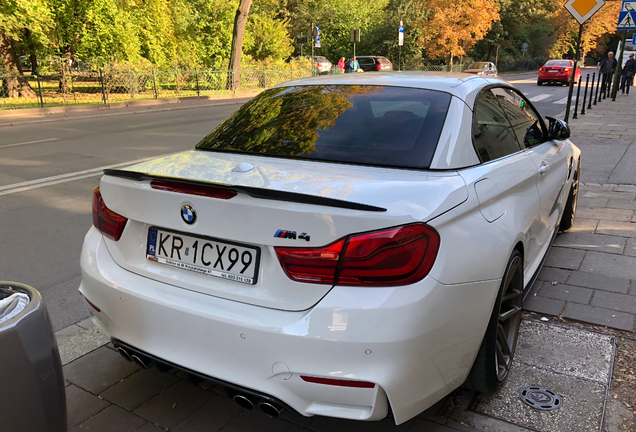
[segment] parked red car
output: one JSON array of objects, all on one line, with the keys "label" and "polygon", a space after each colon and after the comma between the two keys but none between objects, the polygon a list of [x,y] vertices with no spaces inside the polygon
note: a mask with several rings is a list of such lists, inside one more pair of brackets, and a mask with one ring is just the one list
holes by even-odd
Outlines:
[{"label": "parked red car", "polygon": [[[574,60],[549,60],[539,69],[538,76],[537,85],[541,85],[546,82],[556,82],[567,85],[570,79],[574,69]],[[577,81],[581,75],[581,71],[578,67],[573,80]]]}]

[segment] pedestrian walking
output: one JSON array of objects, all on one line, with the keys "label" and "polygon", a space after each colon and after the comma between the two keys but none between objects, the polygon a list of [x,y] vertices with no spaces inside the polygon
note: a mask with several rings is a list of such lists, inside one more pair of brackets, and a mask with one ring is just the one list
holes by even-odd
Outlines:
[{"label": "pedestrian walking", "polygon": [[349,69],[349,73],[356,72],[361,68],[359,68],[359,64],[355,56],[350,60]]},{"label": "pedestrian walking", "polygon": [[629,59],[626,63],[622,71],[621,88],[621,94],[629,94],[629,89],[632,84],[634,77],[636,73],[636,60],[634,60],[634,53],[629,54]]},{"label": "pedestrian walking", "polygon": [[616,69],[617,65],[617,61],[614,57],[614,53],[610,51],[608,54],[607,58],[604,59],[600,66],[600,72],[603,77],[602,81],[601,92],[603,93],[607,87],[611,83],[611,79]]},{"label": "pedestrian walking", "polygon": [[341,57],[337,64],[337,69],[339,73],[344,73],[345,71],[345,57]]}]

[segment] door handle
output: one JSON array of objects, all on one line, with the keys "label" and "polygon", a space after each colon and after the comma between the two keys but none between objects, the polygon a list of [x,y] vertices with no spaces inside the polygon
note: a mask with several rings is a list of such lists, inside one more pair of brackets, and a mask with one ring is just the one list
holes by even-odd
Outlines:
[{"label": "door handle", "polygon": [[549,169],[550,167],[551,166],[544,163],[543,162],[539,169],[539,173],[544,176]]}]

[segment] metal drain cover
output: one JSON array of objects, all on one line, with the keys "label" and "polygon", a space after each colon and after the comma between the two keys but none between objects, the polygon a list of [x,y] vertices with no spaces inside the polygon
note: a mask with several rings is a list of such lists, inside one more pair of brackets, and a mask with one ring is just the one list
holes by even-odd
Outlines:
[{"label": "metal drain cover", "polygon": [[554,392],[548,389],[536,386],[531,386],[525,388],[520,391],[520,397],[522,401],[533,408],[541,410],[554,410],[560,408],[562,404],[562,398]]}]

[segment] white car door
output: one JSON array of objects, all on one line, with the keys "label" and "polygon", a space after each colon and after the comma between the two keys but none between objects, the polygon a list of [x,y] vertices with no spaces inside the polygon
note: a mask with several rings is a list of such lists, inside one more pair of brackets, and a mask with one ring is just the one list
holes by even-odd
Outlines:
[{"label": "white car door", "polygon": [[521,231],[525,236],[524,270],[534,261],[540,252],[540,245],[537,238],[540,228],[540,198],[535,184],[536,169],[532,159],[519,143],[498,99],[491,90],[485,89],[479,96],[475,105],[474,114],[473,137],[474,145],[482,164],[461,173],[470,188],[474,190],[480,204],[480,213],[490,223],[495,224],[515,235]]},{"label": "white car door", "polygon": [[564,191],[568,174],[568,163],[567,156],[558,143],[547,139],[547,132],[540,116],[527,101],[524,97],[511,89],[498,88],[493,90],[503,107],[511,123],[517,139],[522,146],[527,149],[527,153],[534,163],[536,170],[536,184],[541,200],[541,229],[538,235],[538,241],[542,247],[547,247],[555,230],[564,205],[563,199],[566,195]]}]

